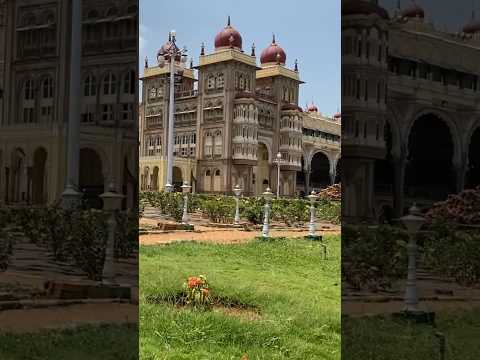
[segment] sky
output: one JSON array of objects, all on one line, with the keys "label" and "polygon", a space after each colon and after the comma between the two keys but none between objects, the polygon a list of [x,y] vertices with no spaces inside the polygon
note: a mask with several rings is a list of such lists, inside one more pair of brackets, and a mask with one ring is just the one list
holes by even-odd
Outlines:
[{"label": "sky", "polygon": [[175,29],[177,36],[177,44],[180,48],[186,45],[190,57],[194,58],[194,65],[198,65],[201,43],[205,42],[207,54],[213,52],[214,37],[226,24],[228,15],[231,15],[231,23],[241,34],[243,41],[243,51],[250,55],[252,41],[255,42],[258,65],[261,51],[271,43],[273,33],[275,33],[276,41],[285,51],[287,55],[286,66],[293,69],[295,59],[298,59],[299,73],[302,80],[307,82],[300,87],[300,98],[299,105],[303,107],[313,101],[323,114],[332,115],[340,108],[341,74],[340,54],[340,0],[299,0],[295,1],[251,0],[213,0],[203,1],[181,0],[170,1],[160,0],[140,0],[140,73],[143,73],[144,60],[147,55],[151,65],[156,63],[156,52],[168,38],[168,31]]}]

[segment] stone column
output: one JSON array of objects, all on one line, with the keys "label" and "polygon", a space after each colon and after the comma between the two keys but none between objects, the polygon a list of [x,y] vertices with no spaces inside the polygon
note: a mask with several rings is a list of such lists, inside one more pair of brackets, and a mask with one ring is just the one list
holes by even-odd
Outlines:
[{"label": "stone column", "polygon": [[81,195],[78,191],[80,150],[80,124],[81,102],[81,67],[82,45],[82,25],[81,21],[82,13],[82,0],[72,0],[72,23],[71,36],[69,93],[68,131],[67,152],[67,172],[65,189],[62,194],[63,202],[63,206],[67,208],[74,207],[80,199]]},{"label": "stone column", "polygon": [[393,159],[394,167],[394,174],[393,185],[394,189],[393,193],[394,199],[393,197],[394,209],[394,217],[397,218],[401,217],[403,215],[404,201],[404,184],[405,180],[406,160],[405,156],[401,156]]},{"label": "stone column", "polygon": [[305,180],[305,193],[306,195],[310,194],[310,179],[311,171],[310,169],[306,169],[304,170]]},{"label": "stone column", "polygon": [[465,181],[467,169],[466,161],[461,161],[463,162],[459,163],[453,165],[455,176],[455,189],[456,193],[458,193],[464,190],[465,186]]}]

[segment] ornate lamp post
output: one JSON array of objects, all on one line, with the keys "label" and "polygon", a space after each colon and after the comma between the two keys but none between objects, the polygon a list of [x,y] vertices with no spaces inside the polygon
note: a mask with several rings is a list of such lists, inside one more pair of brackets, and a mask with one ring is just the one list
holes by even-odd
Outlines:
[{"label": "ornate lamp post", "polygon": [[318,194],[317,196],[313,190],[310,195],[307,196],[310,202],[310,213],[309,232],[308,237],[312,238],[316,238],[317,237],[315,233],[316,229],[316,225],[315,223],[316,219],[316,215],[315,202],[318,198]]},{"label": "ornate lamp post", "polygon": [[267,239],[269,238],[269,224],[270,208],[270,204],[273,197],[273,193],[272,193],[270,188],[268,187],[264,193],[262,194],[265,200],[266,200],[264,208],[264,221],[262,231],[262,238]]},{"label": "ornate lamp post", "polygon": [[282,159],[282,155],[279,151],[276,155],[276,159],[274,161],[277,165],[277,191],[276,198],[279,199],[280,195],[280,168]]},{"label": "ornate lamp post", "polygon": [[400,219],[409,233],[408,254],[408,274],[406,286],[405,301],[405,312],[410,313],[417,314],[421,312],[418,308],[418,296],[416,280],[416,262],[417,250],[416,235],[426,220],[421,215],[421,213],[415,204],[409,209],[409,214]]},{"label": "ornate lamp post", "polygon": [[240,223],[239,203],[239,197],[241,196],[242,190],[238,184],[234,187],[233,191],[235,196],[236,206],[235,212],[234,225],[239,225]]},{"label": "ornate lamp post", "polygon": [[174,113],[175,79],[175,58],[180,56],[182,66],[184,66],[187,60],[186,49],[180,50],[176,45],[176,33],[173,29],[169,34],[170,46],[164,49],[165,51],[159,54],[157,59],[160,67],[164,66],[167,60],[169,61],[169,71],[170,75],[169,92],[169,107],[168,130],[167,166],[167,182],[165,186],[166,191],[170,192],[173,191],[173,184],[172,179],[173,169],[174,123]]},{"label": "ornate lamp post", "polygon": [[107,223],[108,229],[108,236],[107,240],[105,258],[103,272],[103,283],[108,284],[115,284],[115,269],[114,262],[115,240],[116,221],[115,216],[115,212],[120,209],[122,201],[124,197],[123,195],[116,193],[114,184],[111,183],[107,192],[100,195],[103,201],[103,209],[110,213]]},{"label": "ornate lamp post", "polygon": [[190,191],[191,187],[186,180],[181,187],[184,195],[183,213],[182,218],[182,224],[188,225],[188,195]]}]

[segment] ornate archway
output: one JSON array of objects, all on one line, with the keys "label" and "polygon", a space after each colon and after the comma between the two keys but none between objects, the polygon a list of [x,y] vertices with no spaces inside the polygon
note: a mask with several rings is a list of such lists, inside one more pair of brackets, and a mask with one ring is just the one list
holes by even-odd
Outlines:
[{"label": "ornate archway", "polygon": [[433,200],[437,200],[445,198],[449,194],[455,192],[455,174],[453,166],[453,162],[455,153],[455,143],[449,126],[444,120],[433,114],[424,114],[416,120],[411,128],[408,139],[408,151],[405,184],[405,190],[408,197],[419,198]]},{"label": "ornate archway", "polygon": [[324,153],[322,151],[318,151],[312,156],[310,168],[311,168],[310,183],[310,187],[316,191],[323,188],[328,187],[331,183],[331,179],[330,174],[331,166],[329,157]]},{"label": "ornate archway", "polygon": [[104,182],[103,164],[100,155],[94,150],[90,148],[82,148],[80,151],[79,188],[83,194],[83,198],[87,207],[98,208],[102,208],[102,202],[98,195],[103,194],[105,181]]}]

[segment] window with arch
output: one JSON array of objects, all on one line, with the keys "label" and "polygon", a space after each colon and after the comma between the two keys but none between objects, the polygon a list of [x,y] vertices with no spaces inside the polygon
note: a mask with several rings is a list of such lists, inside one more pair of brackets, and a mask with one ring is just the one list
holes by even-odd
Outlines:
[{"label": "window with arch", "polygon": [[224,85],[224,77],[223,73],[219,73],[218,75],[217,73],[217,88],[222,89],[223,89]]},{"label": "window with arch", "polygon": [[221,176],[221,173],[220,169],[216,169],[218,170],[215,170],[215,176]]},{"label": "window with arch", "polygon": [[54,83],[53,79],[49,76],[42,80],[42,98],[53,98],[54,88]]},{"label": "window with arch", "polygon": [[207,89],[214,89],[215,87],[215,79],[214,75],[210,75],[208,76],[207,85]]},{"label": "window with arch", "polygon": [[217,131],[215,134],[214,143],[214,156],[216,156],[217,157],[222,155],[222,150],[223,140],[221,131]]},{"label": "window with arch", "polygon": [[205,136],[204,151],[204,155],[205,157],[209,157],[212,156],[213,152],[213,138],[211,133],[209,132],[207,132]]},{"label": "window with arch", "polygon": [[115,76],[111,71],[104,76],[103,81],[103,94],[106,95],[115,95],[116,93],[116,78]]},{"label": "window with arch", "polygon": [[84,80],[84,95],[85,97],[94,96],[96,95],[96,80],[95,76],[91,75],[87,75],[87,76]]},{"label": "window with arch", "polygon": [[244,90],[245,88],[245,80],[243,74],[240,74],[239,77],[239,89]]},{"label": "window with arch", "polygon": [[31,79],[27,79],[24,84],[24,99],[27,100],[33,100],[34,98],[34,91],[35,93],[34,86],[34,81]]},{"label": "window with arch", "polygon": [[136,82],[135,80],[136,76],[135,71],[131,70],[124,75],[124,79],[123,84],[124,85],[123,92],[126,94],[131,94],[131,95],[135,94],[135,86]]}]

